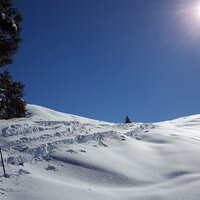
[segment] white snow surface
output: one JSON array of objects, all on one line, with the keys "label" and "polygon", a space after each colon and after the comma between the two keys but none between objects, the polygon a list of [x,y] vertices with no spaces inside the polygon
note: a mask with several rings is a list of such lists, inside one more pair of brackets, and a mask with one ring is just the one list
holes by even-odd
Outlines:
[{"label": "white snow surface", "polygon": [[5,163],[7,178],[4,178],[2,167],[0,173],[0,200],[6,200],[122,200],[200,200],[200,115],[195,115],[174,120],[157,123],[142,123],[120,124],[109,123],[57,112],[40,106],[32,105],[26,106],[30,115],[26,118],[7,120],[0,120],[0,144],[2,148]]}]

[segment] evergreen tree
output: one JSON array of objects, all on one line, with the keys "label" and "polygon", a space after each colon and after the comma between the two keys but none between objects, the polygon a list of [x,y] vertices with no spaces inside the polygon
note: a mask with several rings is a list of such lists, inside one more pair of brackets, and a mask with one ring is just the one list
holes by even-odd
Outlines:
[{"label": "evergreen tree", "polygon": [[20,32],[21,30],[20,23],[22,20],[22,18],[18,9],[14,8],[13,7],[11,1],[12,0],[0,0],[0,67],[2,67],[7,64],[12,64],[13,60],[12,58],[13,54],[17,51],[19,44],[20,40]]},{"label": "evergreen tree", "polygon": [[131,123],[131,121],[128,116],[126,116],[125,121],[125,123]]},{"label": "evergreen tree", "polygon": [[0,74],[0,119],[9,119],[14,118],[25,117],[26,113],[26,108],[25,110],[26,105],[25,101],[22,99],[24,95],[23,89],[24,91],[24,86],[21,82],[17,82],[13,81],[12,77],[8,71],[3,72],[5,73]]}]

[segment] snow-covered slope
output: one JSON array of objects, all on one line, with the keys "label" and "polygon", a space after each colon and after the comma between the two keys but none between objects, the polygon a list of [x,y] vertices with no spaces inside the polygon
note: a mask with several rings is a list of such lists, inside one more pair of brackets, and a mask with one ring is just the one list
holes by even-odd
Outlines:
[{"label": "snow-covered slope", "polygon": [[9,178],[4,179],[2,168],[0,179],[0,199],[4,200],[80,200],[159,200],[200,200],[200,115],[191,116],[175,120],[151,124],[142,123],[122,124],[113,124],[61,113],[45,108],[33,105],[28,105],[29,117],[22,119],[0,120],[0,144],[2,148],[7,172]]}]

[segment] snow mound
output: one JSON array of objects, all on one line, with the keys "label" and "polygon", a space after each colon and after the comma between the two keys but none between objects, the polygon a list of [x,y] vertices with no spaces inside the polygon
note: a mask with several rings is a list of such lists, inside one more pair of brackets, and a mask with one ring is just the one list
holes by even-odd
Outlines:
[{"label": "snow mound", "polygon": [[83,123],[88,123],[92,122],[95,123],[99,122],[99,121],[82,117],[77,116],[69,114],[66,114],[61,112],[55,111],[51,109],[36,105],[32,105],[28,104],[27,106],[27,110],[30,115],[32,119],[36,120],[37,119],[43,119],[53,121],[75,121]]},{"label": "snow mound", "polygon": [[3,120],[0,121],[0,142],[3,152],[6,169],[9,178],[5,179],[2,174],[0,177],[0,199],[7,200],[15,199],[19,200],[24,199],[33,199],[49,200],[58,199],[62,200],[67,199],[73,200],[84,199],[91,200],[95,199],[100,200],[106,199],[113,200],[127,200],[131,199],[140,200],[179,200],[199,200],[200,194],[199,188],[200,186],[200,115],[195,115],[174,120],[150,124],[146,123],[114,124],[85,118],[73,115],[57,112],[40,106],[32,105],[27,105],[29,117],[21,119]]}]

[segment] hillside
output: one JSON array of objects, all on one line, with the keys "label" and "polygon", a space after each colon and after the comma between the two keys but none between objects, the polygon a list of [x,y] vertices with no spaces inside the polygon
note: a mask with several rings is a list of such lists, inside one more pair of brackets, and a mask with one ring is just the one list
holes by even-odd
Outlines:
[{"label": "hillside", "polygon": [[58,112],[42,107],[34,105],[28,105],[29,117],[21,119],[0,120],[0,142],[3,152],[8,178],[4,179],[2,168],[0,176],[0,199],[5,200],[63,200],[67,199],[72,200],[142,200],[200,200],[200,115],[196,115],[165,122],[146,124],[148,123],[114,124],[85,118]]}]

